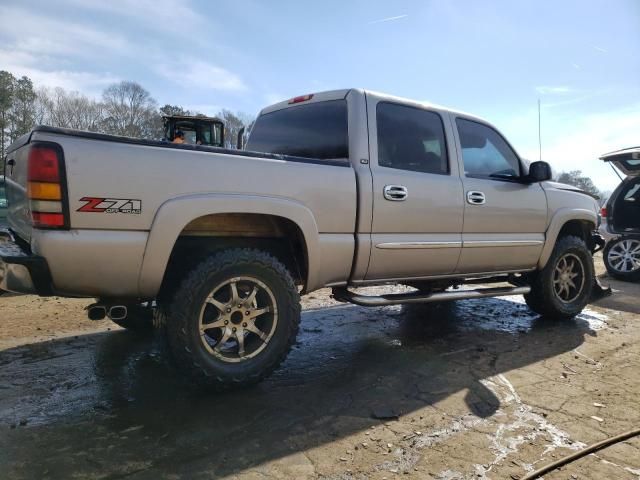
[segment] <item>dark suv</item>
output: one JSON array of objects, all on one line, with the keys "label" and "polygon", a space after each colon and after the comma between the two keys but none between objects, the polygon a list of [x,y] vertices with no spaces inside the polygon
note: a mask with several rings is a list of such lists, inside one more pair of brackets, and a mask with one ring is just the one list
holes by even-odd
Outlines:
[{"label": "dark suv", "polygon": [[609,153],[602,156],[601,160],[610,162],[626,176],[610,197],[601,212],[601,219],[600,232],[607,241],[603,256],[606,268],[611,276],[623,280],[640,280],[640,147],[633,147]]}]

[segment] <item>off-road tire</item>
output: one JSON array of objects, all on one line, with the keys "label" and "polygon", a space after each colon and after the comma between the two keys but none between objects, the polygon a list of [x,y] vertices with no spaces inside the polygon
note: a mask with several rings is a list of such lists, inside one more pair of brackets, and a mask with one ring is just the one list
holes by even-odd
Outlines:
[{"label": "off-road tire", "polygon": [[[282,263],[270,254],[254,249],[230,249],[215,253],[201,261],[194,270],[187,273],[173,294],[167,310],[170,314],[166,321],[167,336],[171,352],[177,364],[191,379],[198,386],[218,391],[247,386],[257,383],[268,376],[283,362],[295,341],[300,321],[300,297],[290,273]],[[237,363],[228,363],[212,355],[203,344],[199,331],[200,314],[206,300],[215,286],[227,280],[244,275],[250,276],[259,280],[269,287],[276,301],[278,316],[274,332],[267,345],[256,356]]]},{"label": "off-road tire", "polygon": [[137,334],[148,334],[153,332],[154,328],[153,319],[154,313],[152,308],[148,306],[136,305],[128,306],[127,311],[127,315],[124,319],[116,320],[111,319],[111,321],[128,330]]},{"label": "off-road tire", "polygon": [[636,281],[640,280],[640,268],[634,269],[627,272],[624,272],[617,269],[611,264],[609,256],[611,249],[623,242],[631,241],[635,245],[640,239],[638,236],[632,236],[624,235],[607,243],[603,252],[603,260],[608,273],[612,277],[624,281]]},{"label": "off-road tire", "polygon": [[[531,274],[531,292],[524,295],[527,305],[535,312],[547,318],[560,319],[566,319],[571,318],[580,313],[590,301],[594,280],[594,269],[592,256],[585,243],[581,238],[574,236],[564,236],[559,238],[547,263],[542,270]],[[571,302],[561,301],[555,291],[553,279],[555,269],[561,258],[568,254],[572,254],[579,258],[584,269],[584,279],[582,289],[578,296]]]}]

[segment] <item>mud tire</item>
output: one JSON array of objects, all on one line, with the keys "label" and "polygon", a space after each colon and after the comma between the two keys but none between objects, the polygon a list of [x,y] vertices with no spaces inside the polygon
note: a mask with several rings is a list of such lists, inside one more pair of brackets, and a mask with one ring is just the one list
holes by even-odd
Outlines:
[{"label": "mud tire", "polygon": [[[592,256],[585,243],[581,238],[574,236],[564,236],[559,238],[547,263],[543,269],[531,275],[531,292],[524,295],[525,300],[530,309],[544,317],[556,319],[569,319],[580,313],[589,302],[594,284],[594,269]],[[554,289],[554,271],[559,261],[567,254],[572,254],[579,258],[584,269],[584,279],[582,289],[577,297],[572,302],[565,302],[559,299]]]},{"label": "mud tire", "polygon": [[[295,341],[300,321],[300,298],[292,277],[284,265],[270,254],[254,249],[231,249],[218,252],[203,260],[191,271],[186,274],[174,293],[167,309],[169,313],[166,322],[167,336],[171,352],[177,364],[197,386],[218,391],[248,386],[259,382],[268,376],[283,362]],[[212,355],[204,346],[199,333],[199,320],[202,306],[214,287],[222,281],[244,275],[249,275],[258,279],[269,287],[275,298],[278,311],[277,323],[273,334],[265,348],[256,356],[237,363],[228,363]]]}]

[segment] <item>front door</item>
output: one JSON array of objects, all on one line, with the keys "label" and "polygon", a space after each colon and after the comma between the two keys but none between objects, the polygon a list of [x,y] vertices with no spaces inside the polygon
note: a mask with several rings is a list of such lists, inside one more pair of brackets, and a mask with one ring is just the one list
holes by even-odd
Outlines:
[{"label": "front door", "polygon": [[453,143],[446,138],[452,138],[447,114],[438,111],[378,100],[368,95],[370,160],[373,180],[372,246],[369,266],[365,280],[402,279],[451,274],[455,271],[460,252],[463,211],[462,190]]},{"label": "front door", "polygon": [[530,269],[535,267],[542,251],[547,223],[547,206],[546,195],[539,183],[527,184],[519,181],[524,173],[520,159],[502,136],[493,128],[485,124],[458,116],[454,121],[457,132],[458,150],[461,154],[460,167],[463,171],[462,178],[464,189],[464,210],[463,247],[457,271],[466,274]]}]

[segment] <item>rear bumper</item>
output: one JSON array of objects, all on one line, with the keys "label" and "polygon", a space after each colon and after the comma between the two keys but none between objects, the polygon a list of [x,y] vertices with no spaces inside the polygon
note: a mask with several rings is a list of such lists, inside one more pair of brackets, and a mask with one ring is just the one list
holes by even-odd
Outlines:
[{"label": "rear bumper", "polygon": [[36,294],[42,296],[53,296],[52,279],[48,264],[44,258],[30,253],[17,243],[11,232],[5,228],[0,228],[0,290],[29,294]]}]

